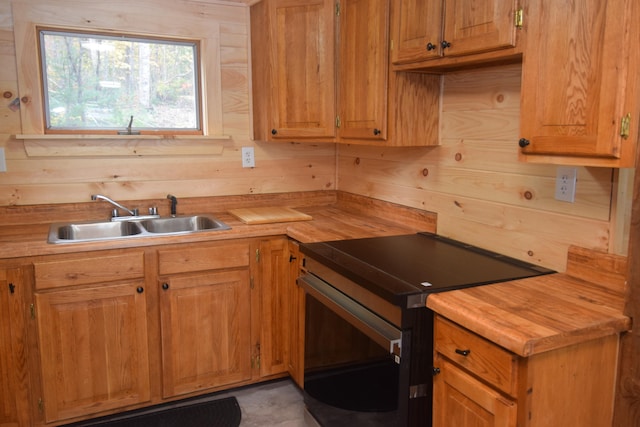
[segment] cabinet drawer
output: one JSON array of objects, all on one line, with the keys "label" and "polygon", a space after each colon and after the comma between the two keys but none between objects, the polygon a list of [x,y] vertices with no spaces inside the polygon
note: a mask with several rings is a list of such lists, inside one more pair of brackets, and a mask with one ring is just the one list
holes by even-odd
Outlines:
[{"label": "cabinet drawer", "polygon": [[160,275],[230,268],[244,267],[249,265],[249,243],[226,243],[216,245],[206,246],[190,247],[175,249],[158,250],[159,264],[159,273]]},{"label": "cabinet drawer", "polygon": [[144,254],[141,250],[119,254],[105,254],[93,253],[90,257],[59,259],[48,261],[34,261],[35,289],[44,289],[77,285],[81,285],[144,278]]},{"label": "cabinet drawer", "polygon": [[435,345],[435,351],[472,373],[493,386],[515,397],[517,387],[517,378],[518,356],[475,334],[439,316],[436,316],[434,337]]}]

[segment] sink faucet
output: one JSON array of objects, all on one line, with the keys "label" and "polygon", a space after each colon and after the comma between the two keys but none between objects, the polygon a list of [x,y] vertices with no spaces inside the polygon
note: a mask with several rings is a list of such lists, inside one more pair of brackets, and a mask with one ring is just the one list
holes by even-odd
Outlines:
[{"label": "sink faucet", "polygon": [[171,216],[174,217],[176,216],[177,212],[176,206],[178,202],[176,197],[170,194],[168,194],[167,197],[171,202]]},{"label": "sink faucet", "polygon": [[[103,200],[127,212],[132,216],[138,216],[138,208],[131,210],[109,198],[105,196],[98,194],[93,194],[95,195],[91,195],[91,200]],[[117,215],[117,211],[116,209],[113,216],[116,217]]]}]

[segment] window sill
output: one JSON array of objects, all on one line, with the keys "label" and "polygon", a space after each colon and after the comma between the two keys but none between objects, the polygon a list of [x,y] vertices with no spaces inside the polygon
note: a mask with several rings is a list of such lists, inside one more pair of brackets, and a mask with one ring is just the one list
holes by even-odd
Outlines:
[{"label": "window sill", "polygon": [[230,136],[174,135],[119,135],[45,134],[23,135],[19,134],[14,138],[24,141],[25,149],[28,157],[107,157],[130,156],[168,156],[191,155],[222,155],[223,147],[221,142],[232,139]]}]

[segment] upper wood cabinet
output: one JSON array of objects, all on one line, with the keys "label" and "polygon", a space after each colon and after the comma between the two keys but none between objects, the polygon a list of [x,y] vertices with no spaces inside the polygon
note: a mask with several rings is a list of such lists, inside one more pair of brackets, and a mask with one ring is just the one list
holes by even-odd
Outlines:
[{"label": "upper wood cabinet", "polygon": [[339,42],[338,69],[339,87],[338,96],[339,114],[337,122],[340,139],[371,139],[384,140],[387,136],[387,100],[389,17],[389,0],[342,0],[339,4]]},{"label": "upper wood cabinet", "polygon": [[264,0],[251,7],[253,104],[254,137],[259,140],[278,141],[301,141],[398,146],[413,146],[436,145],[438,141],[438,129],[440,81],[438,76],[389,72],[389,53],[390,0],[293,1],[275,0]]},{"label": "upper wood cabinet", "polygon": [[613,167],[633,167],[635,163],[635,151],[638,138],[639,96],[638,84],[640,74],[637,51],[640,41],[638,22],[640,16],[638,2],[631,0],[604,1],[586,0],[580,2],[547,0],[530,2],[527,24],[529,28],[523,60],[523,69],[520,135],[521,161]]},{"label": "upper wood cabinet", "polygon": [[333,0],[266,0],[251,6],[251,26],[254,138],[261,140],[290,140],[299,138],[332,141],[336,135],[335,72],[335,9]]},{"label": "upper wood cabinet", "polygon": [[[516,0],[395,0],[394,24],[392,58],[393,64],[408,64],[445,57],[455,57],[516,47],[516,15],[518,4]],[[419,66],[426,69],[430,66],[427,62]],[[502,53],[512,55],[514,52],[507,51]]]}]

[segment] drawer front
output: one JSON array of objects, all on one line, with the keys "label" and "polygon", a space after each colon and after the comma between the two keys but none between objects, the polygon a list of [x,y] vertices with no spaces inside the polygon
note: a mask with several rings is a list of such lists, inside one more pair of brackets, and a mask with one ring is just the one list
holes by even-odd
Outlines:
[{"label": "drawer front", "polygon": [[515,396],[517,388],[517,378],[518,356],[479,336],[439,316],[436,316],[435,325],[435,351],[495,387],[511,396]]},{"label": "drawer front", "polygon": [[162,275],[220,269],[244,267],[249,265],[249,243],[223,243],[217,245],[160,250],[158,251],[159,263],[159,274]]},{"label": "drawer front", "polygon": [[121,254],[108,254],[102,255],[94,252],[90,257],[61,259],[48,261],[34,261],[35,286],[38,290],[60,287],[90,284],[144,278],[144,253],[140,251],[133,251]]}]

